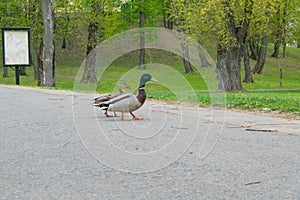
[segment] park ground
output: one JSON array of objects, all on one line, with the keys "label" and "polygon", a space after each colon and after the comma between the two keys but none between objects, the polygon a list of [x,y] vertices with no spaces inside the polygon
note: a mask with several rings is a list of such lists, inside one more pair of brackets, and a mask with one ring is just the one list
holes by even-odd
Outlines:
[{"label": "park ground", "polygon": [[163,101],[150,100],[135,114],[144,117],[144,121],[134,121],[122,122],[120,117],[107,118],[91,105],[91,99],[96,95],[76,92],[1,85],[0,90],[1,94],[0,105],[1,114],[0,167],[0,199],[169,199],[298,199],[300,195],[299,175],[299,135],[300,121],[229,110],[210,108],[200,108],[191,105],[167,103]]}]

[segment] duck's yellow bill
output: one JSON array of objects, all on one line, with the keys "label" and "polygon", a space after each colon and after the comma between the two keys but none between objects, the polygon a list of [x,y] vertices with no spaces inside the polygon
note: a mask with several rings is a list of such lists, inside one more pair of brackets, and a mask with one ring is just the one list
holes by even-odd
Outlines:
[{"label": "duck's yellow bill", "polygon": [[155,82],[159,82],[155,79],[153,78],[152,77],[150,81]]}]

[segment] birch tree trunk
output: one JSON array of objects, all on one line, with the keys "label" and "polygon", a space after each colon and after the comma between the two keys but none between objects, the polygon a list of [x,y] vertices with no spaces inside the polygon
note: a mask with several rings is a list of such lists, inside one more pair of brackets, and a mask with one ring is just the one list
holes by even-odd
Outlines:
[{"label": "birch tree trunk", "polygon": [[42,0],[42,11],[43,15],[44,31],[43,40],[41,50],[40,62],[41,66],[41,74],[40,72],[41,77],[39,83],[41,86],[54,87],[55,87],[55,57],[54,36],[54,28],[55,30],[54,21],[54,0]]}]

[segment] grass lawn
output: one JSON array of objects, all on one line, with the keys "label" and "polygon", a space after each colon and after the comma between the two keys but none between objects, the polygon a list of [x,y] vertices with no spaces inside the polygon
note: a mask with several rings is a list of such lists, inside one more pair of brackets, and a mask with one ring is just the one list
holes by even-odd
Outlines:
[{"label": "grass lawn", "polygon": [[[293,112],[300,116],[300,49],[291,48],[287,48],[287,57],[279,59],[268,57],[262,75],[254,75],[255,84],[249,84],[243,83],[244,92],[234,93],[219,93],[215,92],[211,93],[207,90],[217,90],[216,76],[214,67],[208,68],[195,68],[195,74],[191,75],[185,74],[181,58],[170,53],[166,52],[153,51],[147,50],[146,55],[148,62],[153,63],[148,65],[145,71],[137,69],[138,63],[138,56],[137,52],[131,52],[114,61],[104,72],[100,80],[100,84],[94,86],[96,93],[106,93],[116,91],[116,86],[119,80],[125,81],[133,88],[130,92],[134,92],[138,84],[140,74],[147,72],[151,73],[160,83],[151,84],[147,84],[147,93],[149,98],[173,101],[179,100],[196,102],[206,106],[212,104],[216,105],[226,103],[226,107],[253,110],[265,110],[263,111],[275,110],[285,112]],[[83,60],[81,56],[68,55],[64,52],[57,51],[56,84],[56,89],[73,90],[73,86],[76,75]],[[33,77],[33,67],[27,67],[27,76],[21,76],[20,81],[20,85],[37,87],[37,82]],[[14,68],[9,68],[9,78],[0,77],[0,84],[11,85],[15,84]],[[283,86],[279,88],[279,71],[280,67],[283,71]],[[221,96],[226,99],[219,102],[212,99],[216,96]],[[244,72],[242,68],[241,74],[242,80]],[[267,54],[271,55],[271,48]],[[255,63],[252,61],[251,66]]]}]

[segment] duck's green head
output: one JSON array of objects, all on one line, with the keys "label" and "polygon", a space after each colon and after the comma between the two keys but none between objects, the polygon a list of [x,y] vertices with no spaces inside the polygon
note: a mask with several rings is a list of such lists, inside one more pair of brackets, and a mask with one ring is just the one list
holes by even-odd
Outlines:
[{"label": "duck's green head", "polygon": [[157,82],[157,80],[155,80],[155,79],[150,76],[152,75],[145,73],[147,74],[143,74],[141,77],[140,82],[140,87],[139,85],[140,88],[145,86],[146,82],[150,81]]}]

